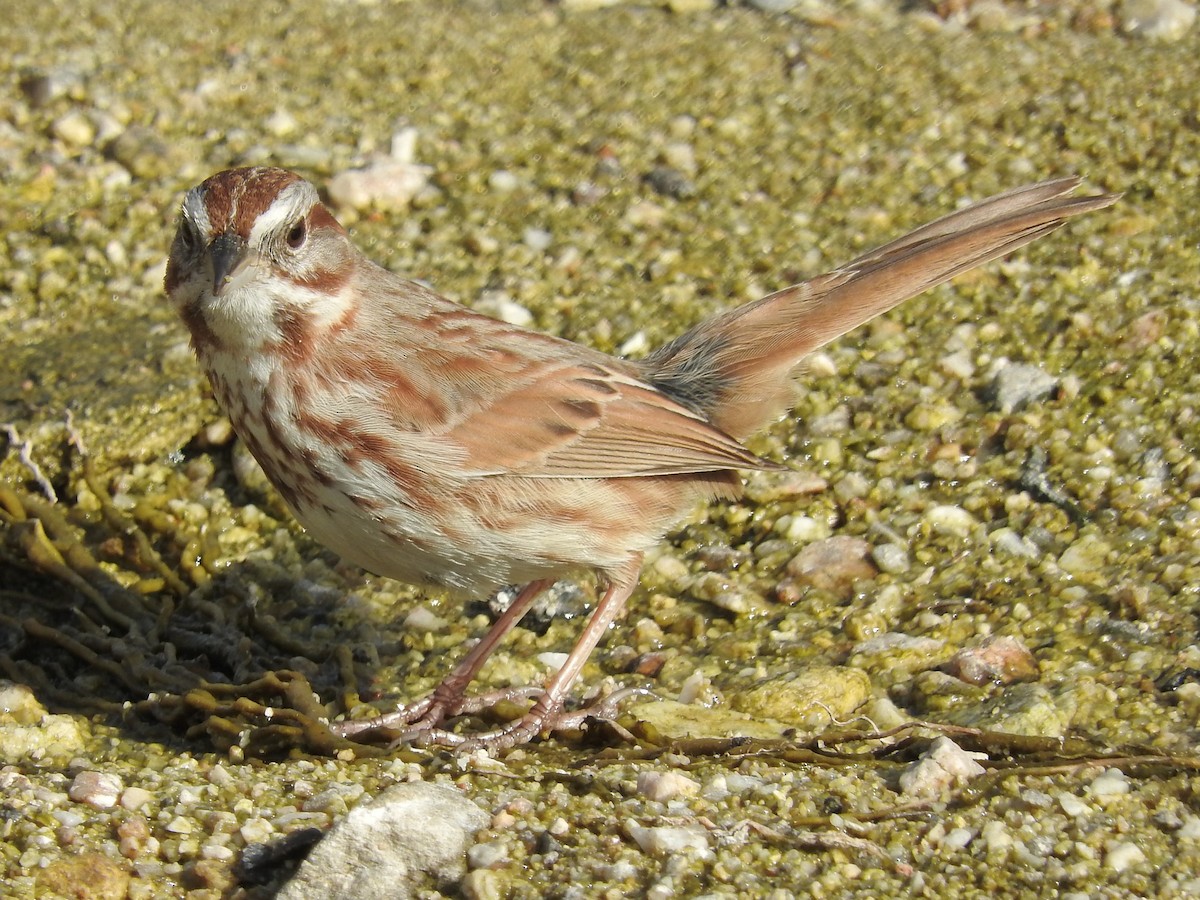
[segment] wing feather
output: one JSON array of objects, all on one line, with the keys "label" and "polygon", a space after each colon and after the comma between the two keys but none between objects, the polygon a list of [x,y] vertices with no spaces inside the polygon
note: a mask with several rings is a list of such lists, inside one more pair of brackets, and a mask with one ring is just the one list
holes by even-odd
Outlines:
[{"label": "wing feather", "polygon": [[486,406],[471,410],[448,429],[442,437],[464,449],[466,468],[474,474],[512,474],[543,478],[581,478],[633,477],[704,472],[731,469],[773,469],[779,466],[761,458],[687,408],[632,375],[603,364],[560,361],[546,361],[506,390],[490,395]]}]

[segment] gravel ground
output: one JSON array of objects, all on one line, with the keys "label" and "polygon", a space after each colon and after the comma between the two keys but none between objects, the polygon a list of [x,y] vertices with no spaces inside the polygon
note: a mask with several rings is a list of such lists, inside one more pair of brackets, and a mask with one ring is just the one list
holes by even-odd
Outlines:
[{"label": "gravel ground", "polygon": [[[287,5],[15,2],[0,29],[3,256],[0,272],[0,421],[9,425],[0,478],[0,676],[0,851],[0,884],[11,897],[271,897],[296,861],[239,866],[245,848],[327,827],[390,786],[423,779],[451,785],[487,814],[460,875],[414,881],[414,896],[1186,897],[1200,895],[1200,642],[1200,394],[1197,272],[1200,32],[1188,3],[938,4],[897,13],[889,5],[668,3],[296,2]],[[631,704],[623,721],[640,743],[555,739],[492,758],[324,747],[307,731],[240,731],[288,692],[254,678],[287,669],[335,713],[419,697],[486,625],[485,613],[346,568],[304,536],[229,437],[160,287],[181,192],[226,165],[265,162],[296,168],[320,185],[395,152],[424,168],[408,203],[338,210],[367,254],[464,302],[612,352],[639,354],[709,313],[818,273],[957,205],[1027,181],[1074,173],[1125,198],[1005,261],[960,278],[830,346],[814,360],[795,411],[752,445],[796,471],[751,479],[744,503],[709,507],[670,536],[648,565],[634,603],[584,672],[587,686],[646,685],[667,700]],[[489,684],[536,682],[579,630],[586,589],[535,630],[519,630],[483,672]],[[886,740],[826,738],[843,756],[818,755],[813,733],[899,727],[935,721]]]}]

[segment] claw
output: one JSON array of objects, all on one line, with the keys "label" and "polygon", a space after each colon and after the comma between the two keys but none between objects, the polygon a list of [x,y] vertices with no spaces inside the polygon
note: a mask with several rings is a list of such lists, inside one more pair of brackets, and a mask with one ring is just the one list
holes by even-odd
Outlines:
[{"label": "claw", "polygon": [[[371,732],[398,731],[389,744],[391,748],[407,745],[420,747],[437,746],[449,747],[468,752],[478,749],[503,750],[531,740],[544,733],[580,730],[588,720],[614,721],[623,703],[635,696],[655,696],[648,688],[636,687],[619,689],[578,710],[565,711],[548,702],[543,688],[535,685],[498,690],[448,701],[439,699],[436,691],[420,701],[392,712],[367,719],[336,723],[330,727],[337,735],[349,738],[364,738]],[[450,719],[465,715],[474,715],[494,707],[501,702],[524,700],[535,696],[539,698],[525,715],[493,730],[465,735],[441,727]]]}]

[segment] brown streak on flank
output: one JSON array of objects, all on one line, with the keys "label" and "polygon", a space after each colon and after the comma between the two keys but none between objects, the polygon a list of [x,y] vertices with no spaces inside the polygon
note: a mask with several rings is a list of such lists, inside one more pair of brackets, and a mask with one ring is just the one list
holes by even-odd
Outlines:
[{"label": "brown streak on flank", "polygon": [[353,420],[343,419],[331,426],[335,431],[348,465],[357,469],[363,462],[373,463],[387,472],[393,485],[399,488],[400,503],[414,508],[429,507],[434,503],[432,496],[421,487],[426,482],[417,469],[403,462],[395,446],[383,437],[357,429]]},{"label": "brown streak on flank", "polygon": [[306,448],[301,452],[301,456],[308,471],[325,487],[332,487],[335,482],[334,478],[330,475],[320,463],[318,455],[312,448]]},{"label": "brown streak on flank", "polygon": [[375,517],[374,514],[378,513],[386,509],[387,505],[376,498],[372,497],[367,497],[355,494],[350,497],[351,501],[361,509]]},{"label": "brown streak on flank", "polygon": [[[264,394],[262,414],[262,420],[267,433],[267,439],[281,454],[286,455],[290,447],[290,443],[284,434],[280,425],[277,405],[272,392],[269,388]],[[285,465],[287,460],[282,460]]]},{"label": "brown streak on flank", "polygon": [[296,428],[310,435],[320,443],[329,446],[335,446],[343,442],[343,434],[339,427],[339,423],[335,423],[323,418],[304,412],[302,407],[296,417]]}]

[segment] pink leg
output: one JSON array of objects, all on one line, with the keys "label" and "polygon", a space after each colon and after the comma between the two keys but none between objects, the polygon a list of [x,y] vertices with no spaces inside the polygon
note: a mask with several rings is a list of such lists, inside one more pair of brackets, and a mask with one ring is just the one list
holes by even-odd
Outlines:
[{"label": "pink leg", "polygon": [[334,732],[345,737],[376,729],[412,726],[406,730],[406,736],[433,729],[447,718],[456,715],[469,705],[473,710],[481,705],[465,700],[464,691],[498,644],[521,619],[539,595],[552,584],[553,580],[540,580],[527,584],[487,633],[434,691],[421,700],[390,713],[368,719],[336,723],[331,727]]},{"label": "pink leg", "polygon": [[464,739],[454,734],[449,741],[443,739],[444,732],[430,734],[431,742],[454,743],[467,750],[483,747],[490,749],[502,749],[526,742],[556,724],[568,691],[594,649],[622,609],[636,586],[643,556],[639,554],[620,571],[610,574],[610,581],[590,620],[581,634],[563,666],[548,681],[540,698],[522,718],[499,729]]}]

